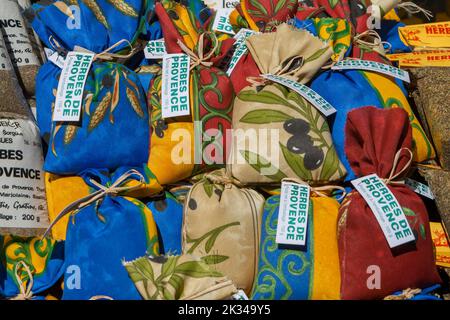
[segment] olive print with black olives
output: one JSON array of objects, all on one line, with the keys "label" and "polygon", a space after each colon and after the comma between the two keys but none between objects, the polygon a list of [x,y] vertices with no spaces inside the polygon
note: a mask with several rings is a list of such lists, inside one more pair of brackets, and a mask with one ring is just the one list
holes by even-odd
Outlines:
[{"label": "olive print with black olives", "polygon": [[283,127],[286,132],[292,135],[287,142],[287,147],[289,151],[295,154],[304,154],[304,164],[305,168],[312,171],[320,167],[323,162],[324,158],[324,154],[321,148],[314,146],[313,141],[308,134],[310,127],[309,123],[302,119],[290,119],[285,121]]}]

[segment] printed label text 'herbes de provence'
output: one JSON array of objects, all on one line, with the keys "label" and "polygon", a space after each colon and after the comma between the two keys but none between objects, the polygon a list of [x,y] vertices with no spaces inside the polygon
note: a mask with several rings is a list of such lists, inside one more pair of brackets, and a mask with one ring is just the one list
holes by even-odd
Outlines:
[{"label": "printed label text 'herbes de provence'", "polygon": [[167,54],[164,39],[160,39],[156,40],[152,40],[148,42],[146,47],[144,51],[145,57],[147,59],[161,59]]},{"label": "printed label text 'herbes de provence'", "polygon": [[5,228],[47,228],[49,223],[47,213],[44,179],[44,173],[42,169],[43,163],[43,157],[39,135],[33,122],[29,120],[15,119],[8,119],[2,118],[0,124],[0,227]]},{"label": "printed label text 'herbes de provence'", "polygon": [[335,64],[332,68],[332,70],[353,70],[351,69],[372,71],[388,75],[399,79],[408,83],[410,82],[410,78],[408,72],[392,66],[385,64],[373,61],[353,59],[348,59],[339,62]]},{"label": "printed label text 'herbes de provence'", "polygon": [[322,97],[312,89],[302,84],[290,79],[281,76],[270,74],[266,74],[261,76],[267,79],[281,84],[287,87],[296,92],[306,99],[324,115],[327,117],[332,114],[336,112],[336,109]]},{"label": "printed label text 'herbes de provence'", "polygon": [[234,35],[235,33],[232,28],[229,17],[231,13],[234,9],[218,9],[216,13],[216,14],[213,25],[212,30],[225,33]]},{"label": "printed label text 'herbes de provence'", "polygon": [[189,90],[189,83],[190,59],[188,55],[184,54],[168,54],[163,57],[162,89],[162,117],[165,118],[189,115],[190,113]]},{"label": "printed label text 'herbes de provence'", "polygon": [[94,57],[94,53],[77,52],[73,51],[68,53],[64,65],[58,85],[54,111],[53,116],[53,121],[80,121],[81,109],[83,97],[84,86]]},{"label": "printed label text 'herbes de provence'", "polygon": [[354,186],[368,204],[376,218],[388,242],[390,249],[415,240],[413,233],[404,213],[399,203],[393,194],[382,180],[376,175],[376,174],[372,174],[351,181]]},{"label": "printed label text 'herbes de provence'", "polygon": [[280,203],[276,237],[276,242],[279,244],[306,246],[306,239],[308,218],[310,194],[310,187],[307,185],[289,182],[282,182],[280,199]]}]

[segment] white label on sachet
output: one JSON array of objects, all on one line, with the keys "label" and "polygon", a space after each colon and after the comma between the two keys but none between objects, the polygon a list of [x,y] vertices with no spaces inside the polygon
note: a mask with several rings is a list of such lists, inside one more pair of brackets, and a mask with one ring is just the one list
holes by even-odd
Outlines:
[{"label": "white label on sachet", "polygon": [[189,115],[190,113],[189,86],[190,58],[187,54],[168,54],[163,57],[162,70],[162,117],[166,118]]},{"label": "white label on sachet", "polygon": [[150,59],[161,59],[167,54],[164,39],[159,39],[157,40],[152,40],[148,42],[146,47],[144,51],[145,57],[145,58]]},{"label": "white label on sachet", "polygon": [[383,181],[376,174],[372,174],[351,181],[351,182],[367,203],[371,209],[377,220],[388,243],[390,248],[393,248],[415,240],[412,230],[402,209],[398,201]]},{"label": "white label on sachet", "polygon": [[5,228],[47,228],[49,224],[46,202],[43,165],[43,155],[41,143],[37,127],[32,120],[14,119],[0,118],[0,182],[0,227]]},{"label": "white label on sachet", "polygon": [[84,88],[92,62],[93,62],[94,54],[90,53],[70,51],[67,55],[58,85],[53,116],[53,121],[79,121],[81,116],[81,111]]},{"label": "white label on sachet", "polygon": [[34,65],[39,65],[39,62],[34,52],[29,38],[24,20],[20,12],[20,8],[15,0],[2,0],[0,3],[0,25],[4,32],[3,37],[9,52],[12,63],[17,66]]},{"label": "white label on sachet", "polygon": [[302,84],[290,79],[281,76],[270,74],[263,74],[262,77],[267,79],[278,83],[291,89],[299,94],[307,100],[324,115],[327,117],[336,112],[335,108],[321,96],[316,92],[310,88]]},{"label": "white label on sachet", "polygon": [[405,180],[405,184],[412,190],[417,193],[430,199],[434,200],[435,198],[430,188],[426,185],[415,180],[408,178]]},{"label": "white label on sachet", "polygon": [[363,70],[372,71],[388,75],[399,79],[409,83],[410,81],[409,73],[403,70],[389,65],[377,62],[366,60],[350,59],[346,59],[335,64],[332,68],[332,70]]},{"label": "white label on sachet", "polygon": [[215,16],[214,22],[212,28],[213,31],[216,31],[233,35],[235,34],[231,25],[229,17],[231,13],[234,9],[218,9]]},{"label": "white label on sachet", "polygon": [[247,52],[246,39],[250,36],[257,33],[255,31],[247,29],[242,29],[233,37],[236,39],[235,46],[235,50],[233,53],[227,72],[226,72],[229,77],[243,55]]},{"label": "white label on sachet", "polygon": [[286,182],[282,181],[281,190],[276,239],[276,243],[281,244],[304,246],[306,245],[306,239],[307,231],[310,194],[310,186],[291,182]]}]

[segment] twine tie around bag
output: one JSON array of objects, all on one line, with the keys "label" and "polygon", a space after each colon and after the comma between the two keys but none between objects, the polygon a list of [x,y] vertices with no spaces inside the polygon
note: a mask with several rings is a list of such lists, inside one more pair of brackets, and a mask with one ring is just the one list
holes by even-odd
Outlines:
[{"label": "twine tie around bag", "polygon": [[418,289],[414,289],[408,288],[404,290],[403,290],[401,294],[397,295],[390,295],[385,297],[384,300],[408,300],[412,298],[416,295],[420,293],[421,293],[422,290],[417,288]]},{"label": "twine tie around bag", "polygon": [[214,184],[228,185],[232,185],[241,186],[241,185],[240,181],[225,173],[225,174],[218,175],[213,172],[211,173],[205,174],[204,179],[208,180]]},{"label": "twine tie around bag", "polygon": [[[371,48],[373,50],[380,48],[383,48],[383,52],[380,53],[384,54],[390,51],[392,47],[390,43],[386,41],[382,41],[381,36],[374,30],[369,29],[361,33],[354,36],[353,42],[355,45],[364,46]],[[370,42],[366,40],[367,38],[374,40]],[[386,50],[384,47],[385,44],[388,48]]]},{"label": "twine tie around bag", "polygon": [[[107,196],[117,196],[123,192],[132,191],[140,188],[145,182],[145,178],[138,170],[132,169],[123,174],[113,183],[109,186],[105,186],[99,183],[93,179],[89,179],[90,183],[91,183],[98,188],[98,190],[70,204],[63,209],[54,220],[50,225],[42,237],[45,238],[51,230],[56,223],[62,218],[68,214],[74,211],[78,211],[91,204]],[[139,184],[132,186],[122,186],[127,183],[133,175],[138,176],[139,178]],[[136,181],[134,178],[130,181]]]},{"label": "twine tie around bag", "polygon": [[423,13],[428,20],[432,20],[430,19],[433,18],[433,14],[432,11],[425,9],[421,7],[415,3],[411,1],[406,1],[408,2],[402,2],[396,6],[398,7],[396,8],[401,8],[408,12],[408,13],[413,14],[419,13]]},{"label": "twine tie around bag", "polygon": [[93,296],[90,298],[88,299],[91,300],[115,300],[112,297],[104,295],[97,295]]},{"label": "twine tie around bag", "polygon": [[304,185],[306,185],[310,187],[311,192],[312,192],[321,197],[328,197],[328,195],[323,192],[329,191],[338,190],[342,191],[342,195],[335,199],[338,201],[342,200],[346,195],[346,191],[344,187],[336,185],[328,185],[324,186],[316,187],[309,186],[309,185],[308,183],[298,178],[284,178],[280,181],[283,182],[292,182]]},{"label": "twine tie around bag", "polygon": [[[304,58],[300,55],[296,55],[291,57],[284,63],[280,66],[276,68],[272,74],[278,76],[284,77],[291,78],[303,67],[304,62]],[[265,85],[271,82],[271,81],[261,76],[250,76],[245,79],[253,86],[260,86]]]},{"label": "twine tie around bag", "polygon": [[[200,34],[199,38],[197,50],[197,54],[189,48],[178,38],[177,43],[183,52],[187,54],[190,58],[191,62],[190,69],[191,70],[200,65],[207,67],[211,67],[213,65],[213,61],[208,61],[214,54],[218,47],[218,42],[217,38],[214,33],[208,32]],[[204,42],[205,34],[209,36],[214,46],[205,54]]]},{"label": "twine tie around bag", "polygon": [[[127,59],[132,57],[135,53],[141,49],[140,47],[134,47],[129,40],[122,39],[117,42],[103,51],[99,53],[94,55],[93,61],[99,60],[103,60],[110,61],[114,59]],[[49,42],[52,48],[59,54],[64,56],[67,54],[68,50],[63,47],[53,36],[49,36]],[[111,53],[111,51],[122,44],[126,42],[131,49],[129,53],[127,54]],[[86,52],[92,52],[89,50],[85,49],[81,47],[76,47],[75,51]]]},{"label": "twine tie around bag", "polygon": [[[400,148],[402,149],[398,150],[394,158],[392,168],[390,174],[388,178],[382,178],[381,180],[387,185],[401,185],[405,183],[405,181],[403,180],[396,180],[399,176],[403,174],[409,168],[411,164],[413,159],[413,155],[412,151],[408,148]],[[403,150],[404,150],[408,151],[409,155],[410,156],[408,161],[405,165],[399,172],[395,173]]]},{"label": "twine tie around bag", "polygon": [[[15,273],[16,280],[19,286],[20,293],[15,297],[10,299],[11,300],[31,300],[33,296],[32,290],[34,282],[33,275],[30,269],[26,263],[22,260],[15,265],[14,275]],[[25,285],[21,278],[19,274],[19,267],[22,266],[25,270],[28,275],[29,280],[27,284]]]}]

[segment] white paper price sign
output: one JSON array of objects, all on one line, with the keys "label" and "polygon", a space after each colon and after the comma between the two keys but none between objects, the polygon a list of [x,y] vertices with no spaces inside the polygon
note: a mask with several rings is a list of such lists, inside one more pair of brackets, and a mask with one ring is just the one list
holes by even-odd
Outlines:
[{"label": "white paper price sign", "polygon": [[189,90],[189,80],[190,58],[187,54],[167,54],[163,57],[162,72],[162,117],[165,118],[189,115],[190,113]]},{"label": "white paper price sign", "polygon": [[415,240],[412,230],[402,209],[398,201],[383,181],[375,174],[371,174],[351,181],[354,186],[368,204],[376,218],[391,249]]},{"label": "white paper price sign", "polygon": [[305,246],[306,242],[308,218],[310,194],[310,186],[291,182],[284,182],[283,180],[281,188],[280,202],[276,238],[276,242],[279,244]]},{"label": "white paper price sign", "polygon": [[324,115],[327,117],[336,112],[336,109],[321,96],[316,92],[310,88],[302,84],[290,79],[281,76],[270,74],[265,74],[261,76],[267,79],[281,84],[287,87],[296,92],[306,99]]},{"label": "white paper price sign", "polygon": [[346,59],[335,64],[332,68],[332,70],[353,70],[351,69],[372,71],[388,75],[399,79],[408,83],[410,82],[409,73],[401,69],[385,64],[377,62],[366,60],[350,59]]},{"label": "white paper price sign", "polygon": [[80,120],[83,95],[84,88],[89,71],[94,57],[93,53],[71,51],[67,54],[58,85],[53,116],[53,121],[78,121]]}]

